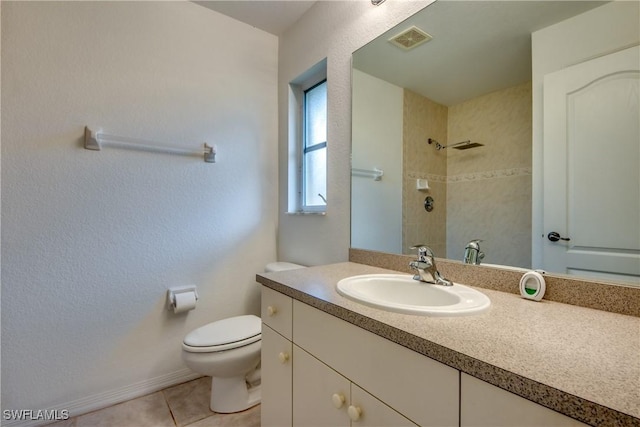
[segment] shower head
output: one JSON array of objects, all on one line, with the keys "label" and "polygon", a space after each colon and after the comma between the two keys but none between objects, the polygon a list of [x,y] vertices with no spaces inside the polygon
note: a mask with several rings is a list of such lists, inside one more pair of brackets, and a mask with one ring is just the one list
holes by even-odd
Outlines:
[{"label": "shower head", "polygon": [[483,144],[467,141],[461,143],[452,145],[451,147],[456,149],[459,150],[464,150],[482,146],[484,146],[484,144]]},{"label": "shower head", "polygon": [[469,140],[463,141],[455,144],[449,145],[445,145],[447,146],[441,144],[437,141],[429,137],[428,142],[430,144],[435,144],[437,150],[441,150],[447,148],[454,148],[460,150],[464,150],[477,147],[484,146],[484,144],[473,142]]}]

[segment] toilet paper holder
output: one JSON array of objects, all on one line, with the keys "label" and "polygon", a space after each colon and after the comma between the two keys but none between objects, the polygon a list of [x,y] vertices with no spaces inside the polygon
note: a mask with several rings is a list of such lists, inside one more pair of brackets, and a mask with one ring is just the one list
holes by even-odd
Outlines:
[{"label": "toilet paper holder", "polygon": [[196,301],[199,299],[198,293],[195,285],[189,285],[191,286],[173,287],[167,290],[167,309],[171,311],[175,310],[176,304],[176,295],[184,293],[194,293]]}]

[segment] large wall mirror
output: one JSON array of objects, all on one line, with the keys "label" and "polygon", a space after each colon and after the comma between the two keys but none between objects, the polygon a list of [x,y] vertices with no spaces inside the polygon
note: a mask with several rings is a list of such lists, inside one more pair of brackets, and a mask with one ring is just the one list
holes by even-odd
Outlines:
[{"label": "large wall mirror", "polygon": [[[355,52],[352,61],[352,194],[351,247],[409,255],[414,244],[428,244],[439,257],[462,260],[466,243],[479,238],[485,257],[482,263],[531,268],[640,285],[640,143],[638,135],[638,71],[623,69],[604,72],[563,95],[570,106],[545,105],[544,96],[561,74],[585,63],[594,68],[592,62],[624,53],[634,62],[639,38],[637,2],[558,1],[456,1],[438,0]],[[553,120],[571,127],[555,168],[560,171],[560,178],[548,179],[551,149],[542,146],[555,138],[547,115],[560,108],[572,117]],[[625,35],[594,44],[589,38],[590,22],[599,27],[627,26]],[[556,220],[547,218],[551,199],[539,196],[557,187],[568,188],[572,193],[556,196],[556,204],[566,205]],[[595,142],[601,151],[576,145],[577,123],[585,123],[581,133],[617,139]],[[599,89],[628,95],[622,107],[619,100],[593,102],[610,97]],[[615,230],[605,227],[599,238],[594,231],[610,221],[618,223]],[[614,254],[603,263],[594,259],[602,252]],[[549,265],[551,258],[567,258],[565,265]],[[612,264],[625,264],[620,271],[608,271]],[[604,129],[586,127],[597,120]],[[557,232],[560,240],[549,239],[550,232]],[[575,183],[586,180],[587,191]],[[608,218],[612,210],[620,210],[620,215]],[[581,261],[574,261],[575,253],[583,254]],[[603,148],[607,144],[619,147],[613,150]],[[563,74],[564,81],[578,81]]]}]

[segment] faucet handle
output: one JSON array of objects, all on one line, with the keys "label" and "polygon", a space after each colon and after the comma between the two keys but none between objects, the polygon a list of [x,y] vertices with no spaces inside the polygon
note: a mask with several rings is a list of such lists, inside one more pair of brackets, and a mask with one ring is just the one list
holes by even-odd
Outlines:
[{"label": "faucet handle", "polygon": [[416,245],[410,247],[410,249],[417,249],[418,251],[418,255],[421,256],[427,256],[434,257],[434,254],[431,248],[430,248],[424,244],[414,244]]},{"label": "faucet handle", "polygon": [[474,239],[468,242],[466,246],[464,255],[463,262],[467,264],[472,264],[479,265],[486,255],[480,249],[480,243],[484,240],[478,239]]},{"label": "faucet handle", "polygon": [[479,243],[484,241],[481,239],[474,239],[470,241],[469,241],[467,245],[467,247],[470,247],[475,249],[479,249]]}]

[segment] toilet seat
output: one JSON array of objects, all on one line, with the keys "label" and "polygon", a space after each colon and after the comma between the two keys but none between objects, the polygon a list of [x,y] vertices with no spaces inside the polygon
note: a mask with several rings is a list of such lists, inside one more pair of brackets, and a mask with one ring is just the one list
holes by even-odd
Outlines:
[{"label": "toilet seat", "polygon": [[244,315],[224,319],[205,325],[194,330],[185,336],[183,343],[183,350],[190,352],[218,352],[242,347],[261,340],[261,319],[254,315]]}]

